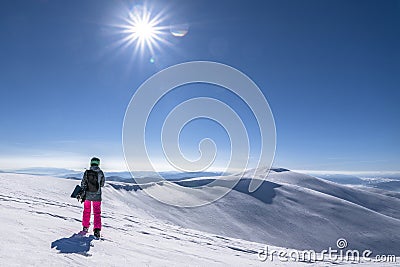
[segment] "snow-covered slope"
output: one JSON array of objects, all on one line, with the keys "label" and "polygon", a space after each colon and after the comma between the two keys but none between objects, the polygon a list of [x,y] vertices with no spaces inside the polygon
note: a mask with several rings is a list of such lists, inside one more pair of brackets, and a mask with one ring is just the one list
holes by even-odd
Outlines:
[{"label": "snow-covered slope", "polygon": [[93,236],[83,237],[75,235],[81,229],[80,220],[83,207],[74,199],[69,198],[70,191],[75,187],[76,181],[66,179],[16,174],[0,174],[0,224],[1,228],[0,257],[1,266],[162,266],[217,265],[256,266],[262,264],[257,258],[257,252],[262,246],[260,244],[182,228],[178,226],[171,225],[147,216],[141,216],[142,212],[137,212],[124,203],[121,196],[127,192],[118,191],[109,186],[105,188],[106,199],[103,203],[103,233],[105,240],[93,240]]},{"label": "snow-covered slope", "polygon": [[[215,203],[198,208],[186,209],[172,207],[156,202],[140,191],[110,191],[106,198],[122,197],[131,208],[137,212],[144,212],[151,216],[185,227],[252,241],[299,249],[314,249],[321,250],[333,245],[338,238],[346,238],[350,248],[363,250],[369,249],[378,254],[389,253],[400,254],[400,199],[372,192],[337,184],[302,174],[286,171],[271,172],[267,179],[258,190],[251,194],[247,192],[249,180],[245,179],[238,184],[233,191]],[[191,179],[184,184],[201,183],[201,179]],[[259,170],[257,174],[261,177],[266,170]]]},{"label": "snow-covered slope", "polygon": [[[29,175],[0,173],[0,224],[1,228],[0,261],[8,266],[36,265],[49,266],[170,266],[182,265],[209,266],[223,265],[238,266],[293,265],[293,262],[260,262],[256,253],[267,244],[272,249],[281,249],[275,246],[302,249],[314,249],[319,250],[335,247],[337,238],[346,238],[351,249],[369,249],[378,254],[399,254],[400,240],[399,199],[377,193],[354,189],[300,174],[281,170],[271,172],[266,182],[254,193],[247,193],[248,179],[244,179],[227,196],[212,204],[197,208],[177,208],[165,205],[151,198],[131,184],[109,182],[103,190],[103,241],[92,240],[91,236],[82,238],[73,235],[79,231],[82,205],[68,196],[78,181],[64,179]],[[197,178],[185,182],[196,183],[203,179]],[[331,262],[321,262],[316,265],[327,266]],[[266,170],[259,170],[257,175],[262,176]],[[230,177],[220,177],[222,186],[224,180]]]}]

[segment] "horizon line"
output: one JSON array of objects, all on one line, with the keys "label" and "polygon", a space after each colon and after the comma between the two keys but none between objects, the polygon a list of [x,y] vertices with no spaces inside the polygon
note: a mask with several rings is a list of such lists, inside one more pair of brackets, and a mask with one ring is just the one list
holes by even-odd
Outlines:
[{"label": "horizon line", "polygon": [[[369,175],[374,174],[400,174],[400,170],[374,170],[370,171],[358,170],[321,170],[299,169],[292,169],[274,166],[269,169],[277,169],[281,168],[286,169],[290,171],[308,174],[339,174],[348,175],[365,174]],[[0,171],[7,172],[11,172],[22,171],[30,169],[57,170],[57,169],[78,172],[82,171],[89,168],[67,168],[49,167],[35,166],[37,167],[13,168],[1,168]],[[127,169],[109,169],[105,168],[104,171],[107,172],[128,172],[132,173],[137,172],[171,172],[186,173],[185,171],[173,170],[174,169],[146,170],[142,170],[130,171]],[[225,172],[221,169],[212,169],[210,170],[198,171],[198,173],[203,172]],[[254,168],[250,168],[245,170],[246,171],[254,170]]]}]

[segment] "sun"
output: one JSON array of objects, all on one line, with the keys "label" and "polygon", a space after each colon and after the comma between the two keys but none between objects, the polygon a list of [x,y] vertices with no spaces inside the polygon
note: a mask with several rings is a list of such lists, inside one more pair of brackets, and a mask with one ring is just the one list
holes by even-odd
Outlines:
[{"label": "sun", "polygon": [[122,33],[124,37],[120,41],[124,46],[128,47],[133,45],[136,52],[144,53],[146,49],[150,51],[151,54],[154,54],[154,50],[159,49],[160,43],[168,43],[164,37],[165,33],[165,27],[161,26],[162,18],[161,13],[153,15],[151,11],[147,7],[143,6],[135,6],[129,13],[128,18],[125,18],[123,24],[118,25],[121,29],[120,33]]},{"label": "sun", "polygon": [[154,38],[155,31],[154,26],[147,22],[138,22],[137,24],[132,27],[132,33],[138,36],[136,37],[140,40],[150,40],[153,38]]}]

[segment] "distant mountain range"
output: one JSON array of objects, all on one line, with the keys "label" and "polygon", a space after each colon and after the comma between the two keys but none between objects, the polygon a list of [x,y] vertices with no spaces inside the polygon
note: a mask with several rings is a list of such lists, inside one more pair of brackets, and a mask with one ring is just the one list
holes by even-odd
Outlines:
[{"label": "distant mountain range", "polygon": [[[382,189],[396,192],[400,192],[400,173],[395,172],[391,173],[378,173],[354,175],[335,173],[311,172],[303,171],[302,173],[307,174],[326,180],[341,184],[353,186],[362,186],[372,188]],[[147,171],[141,171],[133,172],[133,178],[131,173],[126,171],[121,172],[105,172],[108,181],[117,181],[129,183],[147,183],[160,181],[159,176],[170,181],[177,181],[199,177],[215,177],[223,174],[220,172],[181,172],[171,171],[158,173]],[[33,168],[28,168],[6,171],[6,172],[10,173],[28,174],[33,175],[50,176],[79,180],[83,177],[84,170],[79,171],[61,168],[54,168],[37,167]],[[282,168],[271,168],[275,172],[289,171],[288,169]]]},{"label": "distant mountain range", "polygon": [[372,174],[365,173],[361,173],[358,175],[343,174],[333,173],[324,173],[306,172],[302,172],[307,174],[326,180],[341,184],[353,186],[362,186],[371,188],[375,188],[393,191],[400,192],[400,173],[395,172],[391,173],[370,173]]},{"label": "distant mountain range", "polygon": [[[158,177],[160,176],[167,180],[176,181],[184,179],[199,177],[209,177],[218,176],[222,174],[221,172],[180,172],[172,171],[162,172],[158,173],[149,171],[138,171],[131,173],[126,171],[120,172],[104,172],[108,181],[119,181],[128,183],[143,182],[155,182],[160,180]],[[77,180],[81,179],[85,170],[79,171],[61,168],[34,167],[35,168],[27,168],[5,171],[8,173],[27,174],[32,175],[47,176],[51,176],[61,178],[65,178]]]}]

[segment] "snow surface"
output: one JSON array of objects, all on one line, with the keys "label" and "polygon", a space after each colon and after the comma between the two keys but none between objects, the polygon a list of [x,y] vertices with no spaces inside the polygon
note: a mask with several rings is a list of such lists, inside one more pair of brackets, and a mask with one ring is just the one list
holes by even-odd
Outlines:
[{"label": "snow surface", "polygon": [[[400,199],[376,193],[352,188],[324,181],[313,177],[286,171],[272,172],[259,190],[251,194],[246,191],[248,180],[241,181],[232,192],[215,203],[198,208],[177,208],[165,205],[151,198],[132,184],[109,182],[103,190],[103,240],[94,240],[92,235],[84,237],[75,235],[81,228],[82,205],[68,196],[78,182],[73,180],[33,175],[0,173],[0,224],[1,228],[0,261],[2,266],[218,266],[311,266],[307,263],[259,261],[257,254],[266,244],[271,249],[281,250],[281,247],[300,249],[315,249],[319,251],[335,245],[338,238],[346,238],[351,249],[369,249],[378,254],[400,254]],[[390,266],[394,263],[365,263],[359,265]],[[333,262],[325,261],[312,264],[320,266],[337,265]],[[258,170],[259,177],[267,170]],[[187,182],[197,182],[202,179],[198,178]],[[230,177],[219,177],[222,181]]]},{"label": "snow surface", "polygon": [[[155,217],[185,227],[253,241],[298,249],[310,249],[323,250],[334,244],[338,238],[346,238],[351,248],[362,250],[369,249],[378,254],[387,253],[400,254],[400,199],[356,188],[341,185],[306,175],[288,171],[278,172],[271,171],[268,178],[256,192],[250,194],[246,191],[249,181],[245,179],[239,182],[235,189],[226,196],[213,204],[193,209],[184,209],[167,206],[159,202],[155,202],[141,191],[130,191],[121,193],[116,191],[133,210],[142,210]],[[189,180],[185,185],[199,181],[200,185],[204,179],[195,178]],[[266,170],[259,170],[257,176],[261,177]],[[220,179],[227,179],[230,177],[220,177]]]}]

